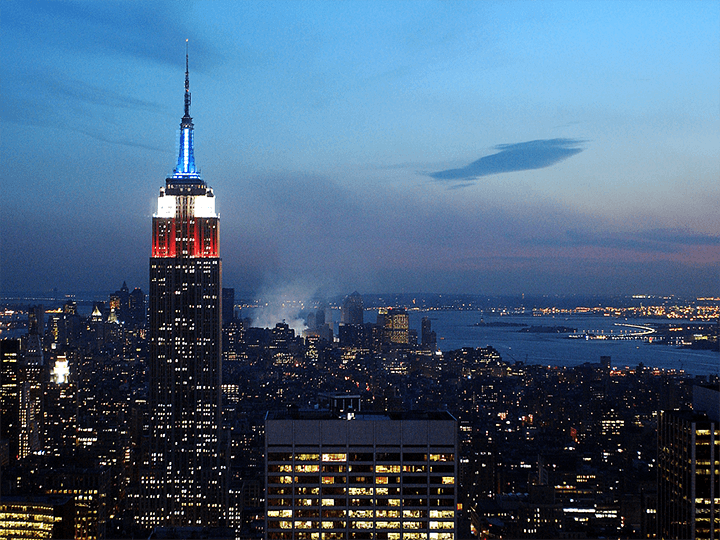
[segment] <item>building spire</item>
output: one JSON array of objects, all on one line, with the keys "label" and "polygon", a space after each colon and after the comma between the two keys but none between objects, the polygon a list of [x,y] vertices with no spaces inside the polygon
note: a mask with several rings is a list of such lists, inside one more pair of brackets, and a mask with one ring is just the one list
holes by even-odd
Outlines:
[{"label": "building spire", "polygon": [[186,61],[185,84],[185,98],[184,102],[185,106],[184,114],[184,118],[190,118],[190,112],[191,96],[189,88],[189,66],[188,43],[188,39],[186,39]]},{"label": "building spire", "polygon": [[195,182],[199,180],[202,182],[194,160],[194,154],[193,133],[194,127],[190,113],[191,95],[189,85],[189,66],[188,41],[186,38],[186,63],[185,82],[184,105],[184,115],[181,120],[180,129],[180,136],[179,153],[177,165],[170,180],[177,184],[177,182],[190,181]]}]

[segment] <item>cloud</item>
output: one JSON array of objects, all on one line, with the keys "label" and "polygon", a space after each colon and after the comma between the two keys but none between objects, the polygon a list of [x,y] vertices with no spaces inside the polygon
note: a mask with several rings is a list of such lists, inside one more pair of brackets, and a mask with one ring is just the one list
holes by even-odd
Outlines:
[{"label": "cloud", "polygon": [[594,247],[616,249],[645,253],[660,253],[669,254],[682,252],[686,248],[702,246],[720,246],[720,237],[697,233],[684,229],[674,228],[672,229],[654,229],[642,231],[602,234],[595,232],[574,229],[565,231],[560,237],[540,239],[535,238],[525,240],[526,244],[562,247]]},{"label": "cloud", "polygon": [[[576,147],[586,141],[574,139],[555,138],[557,139],[540,140],[511,144],[502,144],[495,147],[499,152],[482,158],[462,168],[452,169],[430,173],[427,175],[438,181],[447,182],[462,180],[473,180],[483,176],[509,172],[538,169],[548,167],[575,155],[584,149]],[[467,183],[459,187],[464,187],[471,184]]]},{"label": "cloud", "polygon": [[221,58],[220,54],[199,37],[199,33],[190,23],[189,11],[177,11],[175,2],[153,1],[140,3],[116,1],[107,1],[100,3],[68,1],[46,2],[11,2],[4,5],[3,22],[8,27],[19,30],[40,43],[50,43],[65,49],[85,52],[89,48],[131,57],[146,59],[159,64],[179,66],[184,64],[184,56],[181,52],[184,39],[189,38],[193,60],[193,70],[203,71],[216,64]]},{"label": "cloud", "polygon": [[650,241],[689,246],[696,246],[700,245],[707,246],[715,246],[720,245],[720,237],[703,234],[699,234],[679,228],[671,229],[656,229],[644,232],[639,236]]},{"label": "cloud", "polygon": [[21,69],[9,78],[8,85],[12,87],[16,95],[10,97],[11,103],[2,105],[1,111],[5,120],[21,123],[55,123],[58,118],[48,118],[49,115],[60,116],[66,121],[70,115],[68,111],[69,103],[76,107],[72,112],[76,113],[78,109],[85,111],[87,106],[97,106],[121,109],[152,111],[159,111],[163,109],[162,105],[147,100],[139,99],[117,92],[112,89],[106,89],[69,76],[55,69],[31,69]]}]

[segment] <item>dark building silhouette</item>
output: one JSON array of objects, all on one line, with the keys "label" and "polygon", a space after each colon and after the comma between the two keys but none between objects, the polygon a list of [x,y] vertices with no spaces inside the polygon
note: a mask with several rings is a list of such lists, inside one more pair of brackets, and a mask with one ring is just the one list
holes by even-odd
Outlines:
[{"label": "dark building silhouette", "polygon": [[193,123],[190,114],[189,79],[186,56],[185,112],[180,125],[180,145],[177,166],[160,191],[157,212],[153,218],[153,243],[150,264],[149,325],[150,354],[149,381],[150,435],[147,467],[141,474],[142,493],[139,520],[144,526],[218,526],[224,514],[225,476],[221,447],[223,440],[221,433],[221,260],[219,256],[219,224],[213,191],[200,176],[195,163],[193,145]]},{"label": "dark building silhouette", "polygon": [[45,313],[43,305],[36,305],[29,308],[28,316],[29,318],[28,333],[32,335],[43,335],[45,330]]},{"label": "dark building silhouette", "polygon": [[658,424],[658,487],[657,512],[658,538],[677,539],[703,539],[720,538],[720,478],[716,465],[720,460],[720,392],[717,387],[712,388],[696,386],[693,390],[693,410],[674,410],[661,412]]},{"label": "dark building silhouette", "polygon": [[347,347],[361,347],[366,344],[365,329],[363,325],[364,321],[364,304],[361,295],[355,290],[351,295],[346,296],[341,307],[341,320],[339,325],[338,334],[341,345]]},{"label": "dark building silhouette", "polygon": [[114,311],[118,321],[125,322],[129,322],[130,316],[130,291],[125,281],[123,283],[120,289],[114,293],[110,295],[110,299],[109,303],[110,311]]},{"label": "dark building silhouette", "polygon": [[432,331],[431,326],[431,321],[429,317],[423,317],[421,321],[421,345],[426,348],[429,348],[434,350],[437,344],[437,337],[436,332]]},{"label": "dark building silhouette", "polygon": [[223,326],[232,322],[235,318],[234,306],[235,302],[235,292],[234,288],[222,288],[222,320]]},{"label": "dark building silhouette", "polygon": [[129,294],[129,318],[132,325],[139,326],[144,326],[146,319],[146,302],[145,295],[140,288],[136,288]]},{"label": "dark building silhouette", "polygon": [[357,325],[362,326],[364,322],[364,305],[362,297],[356,290],[344,299],[341,310],[341,324]]},{"label": "dark building silhouette", "polygon": [[21,391],[20,370],[20,339],[1,339],[0,344],[0,410],[1,414],[0,421],[0,438],[8,440],[9,450],[9,456],[11,460],[17,459],[19,452],[20,426],[20,395]]},{"label": "dark building silhouette", "polygon": [[34,482],[46,495],[69,495],[74,498],[75,508],[75,538],[90,540],[99,540],[105,538],[108,513],[108,507],[112,501],[108,499],[111,482],[111,473],[108,467],[87,468],[70,462],[33,471]]}]

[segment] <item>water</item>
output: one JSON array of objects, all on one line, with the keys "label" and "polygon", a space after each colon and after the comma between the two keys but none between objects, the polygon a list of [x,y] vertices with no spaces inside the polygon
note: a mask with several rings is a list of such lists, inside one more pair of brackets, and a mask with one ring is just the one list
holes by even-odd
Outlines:
[{"label": "water", "polygon": [[[686,349],[662,344],[652,344],[637,340],[598,340],[568,339],[566,334],[550,334],[519,332],[520,327],[473,326],[483,320],[487,323],[498,322],[521,324],[531,326],[561,326],[577,328],[578,332],[591,331],[617,334],[628,330],[615,323],[643,325],[650,323],[666,324],[671,321],[664,319],[620,319],[611,317],[578,315],[572,316],[496,316],[478,311],[433,310],[429,311],[409,311],[410,328],[416,330],[420,337],[420,320],[427,315],[431,320],[432,330],[436,331],[438,348],[444,352],[465,347],[494,347],[506,362],[520,361],[530,364],[570,367],[588,362],[597,364],[602,356],[610,356],[612,367],[636,367],[641,363],[647,367],[681,370],[693,375],[720,375],[720,353],[716,351]],[[243,316],[257,317],[267,321],[268,317],[260,317],[266,309],[243,310]],[[377,310],[365,311],[364,322],[376,322]],[[333,318],[337,334],[341,310],[333,309]],[[300,332],[303,324],[299,319],[293,319],[295,330]],[[678,323],[687,322],[672,320]]]},{"label": "water", "polygon": [[[554,366],[573,366],[588,362],[598,363],[601,356],[611,356],[611,365],[619,367],[634,367],[641,363],[646,366],[670,369],[681,369],[695,375],[720,374],[720,354],[716,351],[694,350],[632,340],[598,340],[568,339],[565,334],[547,334],[519,332],[520,327],[479,327],[473,325],[483,319],[486,323],[501,322],[524,324],[531,326],[563,326],[575,328],[579,331],[592,330],[618,333],[622,328],[614,325],[618,323],[628,324],[667,323],[669,320],[628,319],[588,316],[555,317],[489,316],[478,311],[409,311],[410,328],[419,331],[421,318],[426,316],[431,319],[432,328],[437,334],[439,350],[446,351],[466,347],[484,347],[489,345],[498,350],[504,360],[511,362],[522,361],[527,363]],[[366,313],[366,320],[374,320],[374,312]]]}]

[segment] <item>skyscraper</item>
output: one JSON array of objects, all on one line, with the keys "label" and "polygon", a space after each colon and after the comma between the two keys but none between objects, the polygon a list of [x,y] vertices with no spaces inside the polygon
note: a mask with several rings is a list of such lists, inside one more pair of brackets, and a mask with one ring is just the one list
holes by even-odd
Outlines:
[{"label": "skyscraper", "polygon": [[213,191],[202,179],[195,165],[193,142],[193,123],[190,114],[191,99],[186,56],[184,115],[181,120],[178,165],[160,190],[157,213],[153,217],[153,238],[150,265],[149,321],[150,355],[149,377],[150,437],[146,468],[142,475],[140,522],[147,526],[217,526],[223,518],[224,470],[221,446],[221,263],[218,252],[219,231]]},{"label": "skyscraper", "polygon": [[20,425],[20,395],[21,391],[20,364],[20,339],[1,339],[0,344],[0,438],[9,440],[10,461],[16,460],[19,455]]},{"label": "skyscraper", "polygon": [[388,308],[379,310],[377,318],[377,325],[383,327],[383,342],[395,344],[409,344],[409,318],[405,308]]},{"label": "skyscraper", "polygon": [[362,326],[364,322],[364,305],[362,297],[356,290],[344,299],[341,310],[341,323],[344,324],[357,325]]},{"label": "skyscraper", "polygon": [[720,389],[713,387],[694,386],[693,391],[693,410],[679,410],[661,411],[658,421],[658,491],[657,512],[658,538],[677,539],[716,539],[720,537],[720,506],[718,499],[720,492],[720,475],[717,470],[717,464],[720,460]]},{"label": "skyscraper", "polygon": [[434,350],[437,344],[437,337],[436,332],[432,331],[431,326],[431,321],[429,317],[423,317],[421,321],[421,343],[424,348],[428,348]]},{"label": "skyscraper", "polygon": [[358,412],[339,415],[328,411],[290,411],[283,413],[269,414],[266,420],[266,507],[267,525],[265,538],[271,540],[347,540],[453,540],[456,536],[457,422],[448,412],[421,412],[370,414]]}]

